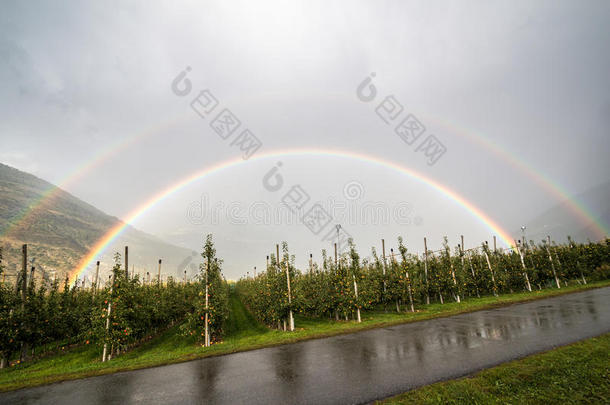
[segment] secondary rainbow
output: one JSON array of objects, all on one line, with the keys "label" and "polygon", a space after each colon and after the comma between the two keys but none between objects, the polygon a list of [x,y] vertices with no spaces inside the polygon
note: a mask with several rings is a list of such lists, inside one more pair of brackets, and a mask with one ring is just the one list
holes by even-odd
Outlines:
[{"label": "secondary rainbow", "polygon": [[294,150],[271,151],[267,153],[257,155],[246,161],[240,158],[225,161],[199,171],[184,178],[156,194],[132,211],[127,217],[126,221],[118,224],[111,229],[98,241],[70,274],[70,284],[82,276],[101,253],[131,224],[164,199],[200,179],[204,177],[231,167],[265,159],[289,156],[315,156],[343,158],[356,160],[377,165],[395,170],[431,187],[452,200],[464,208],[494,233],[498,235],[507,247],[512,243],[511,235],[480,209],[453,190],[437,181],[414,170],[400,165],[394,162],[355,152],[334,150],[296,149]]},{"label": "secondary rainbow", "polygon": [[72,171],[55,185],[45,190],[34,202],[30,204],[11,220],[9,224],[0,236],[6,235],[31,219],[34,219],[36,214],[45,207],[45,204],[50,201],[68,187],[82,179],[95,168],[99,167],[108,160],[120,154],[122,151],[146,138],[172,126],[182,118],[179,116],[175,116],[141,132],[138,132],[131,136],[123,138],[107,147],[99,150],[89,159]]},{"label": "secondary rainbow", "polygon": [[449,123],[438,117],[434,116],[430,116],[431,121],[458,135],[471,141],[497,156],[504,162],[515,168],[524,174],[535,183],[539,185],[556,198],[559,203],[565,203],[568,209],[577,217],[585,223],[593,225],[592,229],[596,232],[598,238],[605,238],[610,232],[610,228],[599,218],[582,202],[568,192],[562,185],[514,154],[492,142],[489,138],[476,134],[477,130],[461,128],[454,124]]},{"label": "secondary rainbow", "polygon": [[[434,115],[424,115],[426,122],[433,122],[481,147],[497,156],[503,161],[526,175],[529,179],[538,184],[552,195],[556,197],[558,202],[564,202],[574,215],[585,222],[593,225],[593,229],[599,238],[605,238],[610,232],[610,228],[581,202],[576,198],[570,195],[565,188],[512,153],[498,146],[487,138],[477,134],[475,130],[468,130],[449,123]],[[35,216],[40,209],[44,208],[45,204],[58,194],[60,190],[65,188],[81,179],[92,170],[132,145],[149,137],[180,122],[188,120],[192,115],[190,111],[184,114],[179,114],[149,128],[119,141],[109,147],[103,149],[85,163],[74,170],[54,187],[49,188],[41,197],[24,209],[21,213],[11,220],[10,224],[0,236],[7,235],[12,231]]]}]

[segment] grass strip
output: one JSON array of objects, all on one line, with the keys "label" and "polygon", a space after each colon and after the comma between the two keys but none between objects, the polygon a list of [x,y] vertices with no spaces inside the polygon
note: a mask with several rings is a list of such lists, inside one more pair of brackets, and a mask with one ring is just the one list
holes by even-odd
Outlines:
[{"label": "grass strip", "polygon": [[480,372],[470,377],[432,384],[376,403],[378,404],[537,404],[578,404],[589,403],[596,404],[607,403],[610,399],[610,333],[601,336],[507,363]]}]

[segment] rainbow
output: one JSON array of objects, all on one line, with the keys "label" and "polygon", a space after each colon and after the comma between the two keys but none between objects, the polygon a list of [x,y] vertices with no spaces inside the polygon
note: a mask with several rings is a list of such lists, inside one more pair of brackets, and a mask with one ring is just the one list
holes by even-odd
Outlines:
[{"label": "rainbow", "polygon": [[127,217],[127,221],[119,223],[112,228],[98,241],[70,274],[70,283],[81,277],[100,254],[131,224],[160,202],[194,182],[207,176],[221,171],[228,168],[249,162],[272,158],[291,156],[309,156],[342,158],[351,159],[380,166],[397,171],[431,187],[452,200],[464,208],[494,233],[498,235],[506,246],[511,246],[512,239],[509,233],[505,230],[480,209],[453,190],[437,181],[414,170],[390,161],[352,151],[305,149],[274,151],[262,154],[257,154],[248,161],[238,158],[222,162],[192,174],[184,178],[154,195],[145,202],[136,208]]},{"label": "rainbow", "polygon": [[12,219],[9,224],[0,235],[1,236],[8,236],[10,232],[29,220],[34,218],[37,213],[44,207],[46,202],[50,201],[71,185],[77,182],[83,178],[94,169],[99,167],[105,162],[118,154],[132,145],[144,139],[169,127],[177,122],[179,117],[175,116],[159,124],[137,133],[129,137],[124,138],[97,152],[93,157],[88,159],[85,163],[72,170],[69,175],[60,180],[57,184],[47,189],[32,203]]},{"label": "rainbow", "polygon": [[569,193],[563,186],[515,155],[501,148],[484,136],[477,135],[475,130],[468,130],[449,123],[438,117],[430,117],[431,121],[460,136],[465,138],[491,152],[499,158],[524,174],[532,181],[540,186],[550,194],[557,198],[560,203],[565,203],[568,209],[577,217],[586,223],[593,225],[593,229],[598,234],[598,238],[605,239],[610,232],[610,228],[587,207],[581,202]]},{"label": "rainbow", "polygon": [[[565,203],[574,215],[587,223],[592,225],[599,238],[605,238],[610,232],[610,228],[583,204],[569,194],[566,189],[513,154],[501,148],[486,138],[478,134],[473,130],[467,130],[451,124],[436,116],[423,114],[426,122],[432,122],[441,126],[447,130],[460,136],[481,147],[497,156],[504,162],[515,168],[558,200]],[[184,121],[192,117],[192,112],[188,111],[183,114],[178,114],[144,131],[123,139],[100,151],[84,164],[79,166],[55,186],[48,189],[33,203],[12,219],[9,225],[0,235],[1,236],[9,235],[11,231],[17,228],[22,224],[33,218],[44,206],[46,202],[51,200],[60,193],[61,189],[65,189],[108,160],[132,145],[179,122]]]}]

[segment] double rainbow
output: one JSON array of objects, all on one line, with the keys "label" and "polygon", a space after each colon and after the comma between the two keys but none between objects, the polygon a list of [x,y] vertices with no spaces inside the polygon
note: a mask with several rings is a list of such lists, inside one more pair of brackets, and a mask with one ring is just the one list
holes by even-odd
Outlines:
[{"label": "double rainbow", "polygon": [[331,150],[303,149],[275,151],[256,155],[246,162],[240,158],[225,161],[192,174],[184,178],[151,197],[128,215],[126,221],[118,224],[111,229],[98,241],[70,274],[70,284],[83,275],[101,253],[131,224],[165,199],[196,181],[213,174],[235,166],[265,159],[289,156],[308,156],[342,158],[350,159],[376,165],[394,170],[431,187],[464,208],[481,223],[499,236],[506,246],[511,246],[512,239],[509,233],[505,230],[480,209],[453,190],[431,178],[411,169],[388,160],[382,160],[376,157],[354,152]]}]

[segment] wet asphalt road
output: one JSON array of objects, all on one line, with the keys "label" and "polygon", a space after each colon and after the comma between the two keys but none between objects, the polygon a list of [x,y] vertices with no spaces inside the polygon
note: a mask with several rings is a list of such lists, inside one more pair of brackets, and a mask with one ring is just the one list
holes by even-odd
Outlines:
[{"label": "wet asphalt road", "polygon": [[502,308],[390,327],[334,337],[198,360],[172,365],[90,378],[0,394],[0,404],[105,404],[132,403],[155,404],[243,404],[340,404],[363,403],[397,394],[418,386],[465,375],[516,358],[605,333],[610,332],[610,287]]}]

